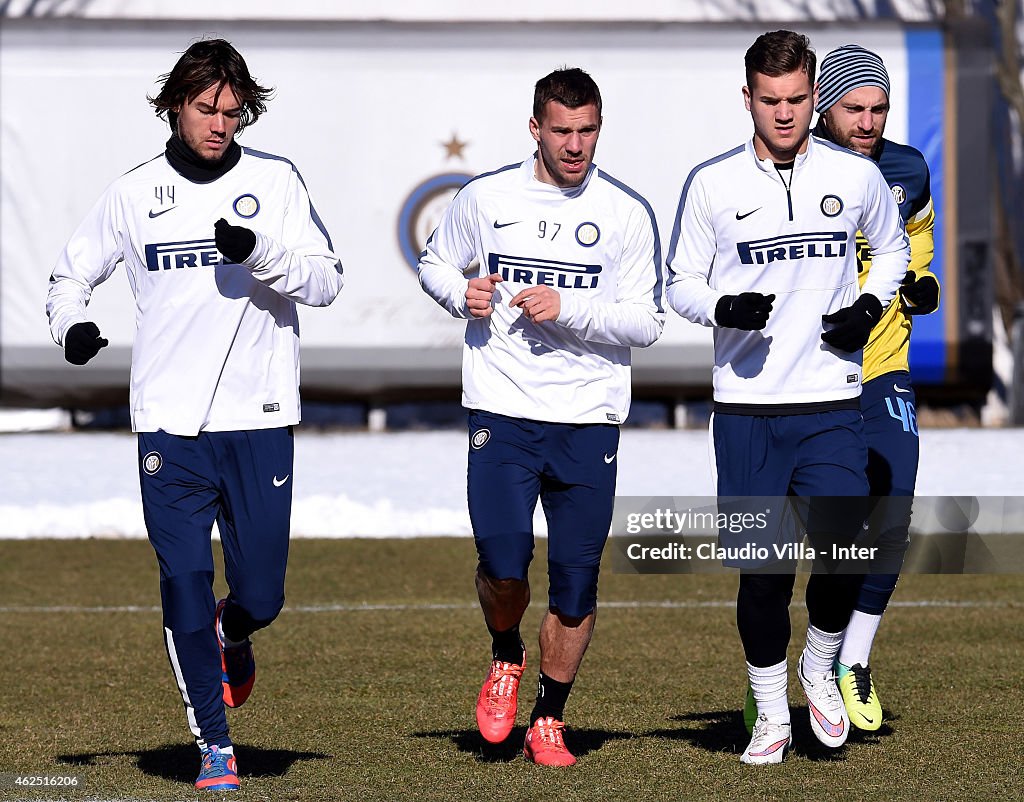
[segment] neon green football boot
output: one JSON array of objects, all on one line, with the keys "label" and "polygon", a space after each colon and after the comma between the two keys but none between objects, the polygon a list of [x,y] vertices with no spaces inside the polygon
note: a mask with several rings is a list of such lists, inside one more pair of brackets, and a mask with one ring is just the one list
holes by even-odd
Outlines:
[{"label": "neon green football boot", "polygon": [[748,733],[752,736],[754,726],[758,718],[758,710],[751,686],[748,681],[745,703],[743,711],[744,724]]},{"label": "neon green football boot", "polygon": [[860,730],[875,731],[879,729],[882,723],[882,709],[872,679],[870,668],[859,663],[849,667],[836,661],[836,670],[839,688],[852,725]]}]

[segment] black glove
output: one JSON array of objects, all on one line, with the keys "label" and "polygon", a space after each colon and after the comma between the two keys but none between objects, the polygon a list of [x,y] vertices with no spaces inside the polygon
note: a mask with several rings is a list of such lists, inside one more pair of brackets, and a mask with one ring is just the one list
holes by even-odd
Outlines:
[{"label": "black glove", "polygon": [[831,314],[822,316],[822,322],[834,325],[831,329],[822,333],[821,338],[824,342],[838,350],[851,353],[862,349],[868,340],[872,329],[881,317],[883,309],[879,300],[871,294],[863,294],[851,306],[843,308]]},{"label": "black glove", "polygon": [[715,319],[718,326],[743,330],[761,330],[765,328],[775,298],[775,294],[765,295],[755,292],[746,292],[735,296],[731,295],[723,296],[716,305]]},{"label": "black glove", "polygon": [[65,359],[70,363],[76,365],[84,365],[98,353],[100,349],[108,345],[108,340],[100,336],[100,332],[96,324],[92,322],[79,322],[69,328],[64,337]]},{"label": "black glove", "polygon": [[256,246],[257,240],[254,232],[244,227],[232,225],[222,218],[215,222],[215,243],[218,250],[229,260],[234,263],[241,264],[251,255]]},{"label": "black glove", "polygon": [[904,303],[904,312],[908,315],[915,315],[928,314],[938,309],[939,297],[939,283],[933,276],[926,275],[918,278],[913,271],[908,271],[901,284],[900,293]]}]

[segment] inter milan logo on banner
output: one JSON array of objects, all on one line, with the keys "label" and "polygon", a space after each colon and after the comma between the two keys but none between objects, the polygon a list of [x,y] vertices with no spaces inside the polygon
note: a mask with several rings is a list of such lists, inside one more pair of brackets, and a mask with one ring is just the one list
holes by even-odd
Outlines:
[{"label": "inter milan logo on banner", "polygon": [[417,268],[420,256],[424,249],[427,241],[435,229],[442,215],[458,192],[473,176],[463,173],[445,173],[426,180],[414,189],[403,204],[398,220],[398,237],[401,250],[406,261],[413,270]]},{"label": "inter milan logo on banner", "polygon": [[[406,262],[415,272],[428,239],[436,228],[442,215],[460,189],[473,178],[473,174],[457,171],[446,171],[423,181],[412,190],[401,206],[397,228],[399,247]],[[461,140],[454,131],[447,141],[437,142],[445,151],[445,162],[454,159],[465,161],[464,151],[469,143]]]}]

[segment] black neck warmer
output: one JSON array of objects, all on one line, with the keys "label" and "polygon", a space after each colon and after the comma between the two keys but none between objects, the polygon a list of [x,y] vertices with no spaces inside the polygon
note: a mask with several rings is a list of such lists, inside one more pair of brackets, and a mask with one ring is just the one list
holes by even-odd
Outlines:
[{"label": "black neck warmer", "polygon": [[211,161],[200,158],[177,134],[172,134],[166,145],[165,155],[168,161],[174,169],[187,179],[196,183],[207,183],[223,176],[237,164],[241,156],[241,147],[233,140],[222,158],[216,161]]}]

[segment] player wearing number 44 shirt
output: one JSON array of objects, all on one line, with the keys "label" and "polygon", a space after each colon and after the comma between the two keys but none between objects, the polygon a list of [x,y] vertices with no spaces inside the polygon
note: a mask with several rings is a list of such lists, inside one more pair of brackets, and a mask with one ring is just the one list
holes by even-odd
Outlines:
[{"label": "player wearing number 44 shirt", "polygon": [[[285,159],[239,146],[233,137],[264,112],[269,91],[255,82],[240,54],[225,40],[207,40],[192,44],[162,81],[162,91],[151,101],[173,131],[163,153],[115,180],[72,236],[52,273],[47,305],[52,335],[72,364],[86,364],[107,342],[85,312],[93,290],[123,261],[137,306],[130,398],[133,431],[137,431],[144,518],[159,563],[165,644],[193,736],[203,755],[196,788],[223,790],[240,786],[224,706],[239,707],[249,696],[256,673],[249,635],[274,620],[283,606],[291,501],[293,451],[292,426],[299,422],[299,336],[296,303],[322,307],[332,302],[342,287],[342,268],[295,167]],[[217,603],[212,591],[214,568],[210,531],[216,519],[223,545],[229,597]]]},{"label": "player wearing number 44 shirt", "polygon": [[[564,705],[594,628],[599,560],[610,526],[615,483],[619,424],[627,417],[630,401],[630,347],[645,347],[656,341],[664,327],[660,245],[652,211],[644,199],[591,163],[601,126],[601,97],[596,83],[581,69],[562,69],[537,82],[530,128],[538,150],[532,158],[474,178],[456,196],[422,253],[418,274],[424,290],[456,318],[467,319],[463,364],[463,403],[469,410],[468,500],[479,559],[477,590],[492,640],[492,662],[477,701],[477,722],[486,741],[503,742],[514,726],[519,684],[527,659],[518,628],[530,597],[527,573],[533,550],[532,516],[539,496],[548,522],[549,600],[540,635],[539,688],[524,746],[525,755],[537,764],[566,766],[576,762],[562,738]],[[477,261],[472,279],[463,275]]]}]

